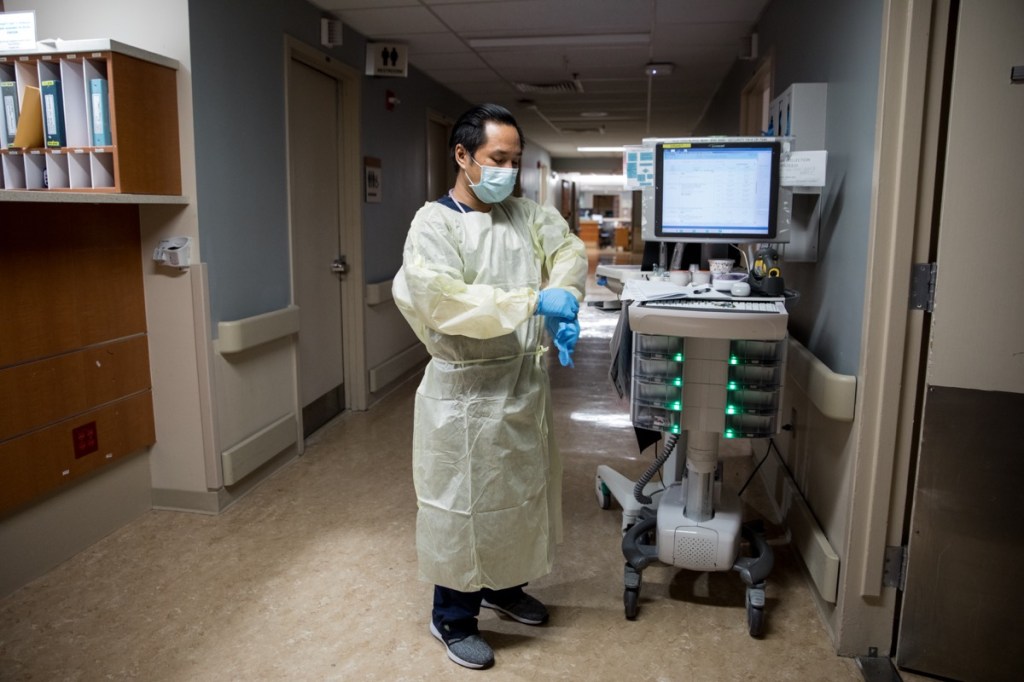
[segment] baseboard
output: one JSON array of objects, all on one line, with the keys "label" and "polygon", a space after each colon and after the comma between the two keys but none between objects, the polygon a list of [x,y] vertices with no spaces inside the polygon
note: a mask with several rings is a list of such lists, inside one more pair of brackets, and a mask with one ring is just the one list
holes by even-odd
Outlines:
[{"label": "baseboard", "polygon": [[374,393],[382,389],[401,377],[428,359],[429,355],[422,344],[417,343],[392,357],[386,361],[369,370],[370,392]]},{"label": "baseboard", "polygon": [[204,514],[216,515],[224,509],[228,501],[223,490],[191,491],[160,488],[154,488],[152,492],[152,505],[154,509],[165,511],[181,511]]}]

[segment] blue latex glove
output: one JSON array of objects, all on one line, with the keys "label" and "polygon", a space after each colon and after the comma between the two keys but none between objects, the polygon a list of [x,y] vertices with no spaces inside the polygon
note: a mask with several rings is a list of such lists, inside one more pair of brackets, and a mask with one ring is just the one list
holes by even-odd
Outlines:
[{"label": "blue latex glove", "polygon": [[570,322],[559,322],[557,331],[554,336],[554,343],[559,352],[559,361],[562,366],[574,367],[572,356],[580,334],[580,326],[578,321],[574,320]]},{"label": "blue latex glove", "polygon": [[556,317],[545,316],[544,319],[545,330],[553,341],[556,337],[560,323],[566,322]]},{"label": "blue latex glove", "polygon": [[539,292],[536,314],[557,318],[567,321],[575,320],[579,309],[579,305],[574,296],[564,289],[554,288],[543,290]]}]

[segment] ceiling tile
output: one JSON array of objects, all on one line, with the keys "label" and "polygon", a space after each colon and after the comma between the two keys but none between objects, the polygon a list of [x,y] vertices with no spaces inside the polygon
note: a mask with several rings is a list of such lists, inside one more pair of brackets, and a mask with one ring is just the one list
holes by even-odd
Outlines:
[{"label": "ceiling tile", "polygon": [[355,9],[337,13],[343,22],[366,37],[372,39],[392,39],[395,34],[409,34],[441,32],[447,29],[427,8],[418,6],[389,8]]},{"label": "ceiling tile", "polygon": [[588,0],[584,3],[549,0],[508,0],[500,3],[480,2],[434,5],[434,10],[453,30],[463,32],[468,36],[542,35],[576,35],[595,32],[629,33],[650,30],[652,19],[649,2],[625,2],[621,0]]},{"label": "ceiling tile", "polygon": [[658,22],[703,23],[720,22],[743,22],[752,25],[759,17],[769,0],[717,0],[710,2],[706,0],[656,0],[656,17]]},{"label": "ceiling tile", "polygon": [[[742,38],[751,32],[768,0],[309,0],[369,39],[398,41],[408,44],[410,64],[470,102],[496,102],[512,109],[530,140],[547,148],[554,155],[578,156],[575,146],[634,143],[646,136],[688,136],[739,55]],[[472,49],[470,39],[483,37],[585,36],[633,33],[650,34],[649,44],[623,47],[572,45],[528,48]],[[584,93],[521,92],[514,82],[555,83],[572,79],[575,73],[582,82]],[[642,67],[651,61],[672,63],[675,67],[671,75],[648,79]],[[588,119],[580,115],[585,111],[607,111],[604,119]],[[602,128],[602,133],[569,132],[586,128]],[[650,114],[648,123],[648,91],[650,95]]]}]

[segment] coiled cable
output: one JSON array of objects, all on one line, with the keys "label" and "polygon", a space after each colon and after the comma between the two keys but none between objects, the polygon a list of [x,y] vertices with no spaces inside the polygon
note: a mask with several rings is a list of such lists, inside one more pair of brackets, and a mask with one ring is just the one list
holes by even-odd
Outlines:
[{"label": "coiled cable", "polygon": [[670,434],[666,440],[661,453],[637,481],[634,487],[633,496],[640,504],[649,504],[653,502],[653,498],[645,495],[643,491],[646,485],[662,467],[672,453],[679,438],[679,434]]}]

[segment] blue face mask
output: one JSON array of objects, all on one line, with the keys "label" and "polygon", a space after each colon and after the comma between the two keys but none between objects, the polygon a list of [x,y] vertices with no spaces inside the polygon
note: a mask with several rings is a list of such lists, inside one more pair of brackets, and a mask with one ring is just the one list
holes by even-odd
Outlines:
[{"label": "blue face mask", "polygon": [[481,168],[481,178],[479,183],[474,184],[470,181],[469,186],[478,199],[483,202],[489,204],[499,203],[509,196],[514,188],[519,168],[509,168],[481,165],[470,156],[471,160]]}]

